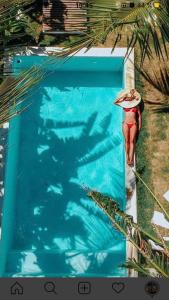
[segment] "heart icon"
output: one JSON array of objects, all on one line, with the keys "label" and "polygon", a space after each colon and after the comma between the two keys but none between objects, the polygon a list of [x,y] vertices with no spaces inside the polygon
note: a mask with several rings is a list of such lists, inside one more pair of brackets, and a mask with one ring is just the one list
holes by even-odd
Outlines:
[{"label": "heart icon", "polygon": [[125,284],[122,282],[114,282],[112,285],[112,289],[117,293],[121,293],[124,289],[125,288]]}]

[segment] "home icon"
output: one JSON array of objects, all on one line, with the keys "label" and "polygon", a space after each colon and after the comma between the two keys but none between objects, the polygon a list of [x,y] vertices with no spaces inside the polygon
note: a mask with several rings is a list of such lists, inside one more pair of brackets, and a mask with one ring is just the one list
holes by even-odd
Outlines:
[{"label": "home icon", "polygon": [[11,289],[11,295],[23,295],[23,287],[17,282],[16,282],[11,286],[10,291]]}]

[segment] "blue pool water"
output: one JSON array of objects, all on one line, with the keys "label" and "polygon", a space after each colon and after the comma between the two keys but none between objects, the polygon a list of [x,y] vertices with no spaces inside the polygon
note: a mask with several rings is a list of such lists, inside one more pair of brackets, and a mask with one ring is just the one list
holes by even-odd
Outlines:
[{"label": "blue pool water", "polygon": [[[32,105],[18,117],[11,121],[9,133],[4,202],[3,211],[2,240],[0,244],[1,258],[0,268],[1,276],[52,276],[57,277],[88,276],[117,276],[122,277],[127,275],[125,269],[120,267],[126,259],[126,242],[123,236],[113,229],[111,223],[93,201],[88,198],[83,187],[88,187],[110,195],[120,203],[121,208],[125,208],[125,186],[124,149],[121,125],[123,114],[121,109],[111,104],[123,86],[123,58],[87,57],[73,57],[64,64],[60,64],[46,66],[48,74],[39,85],[31,99]],[[16,72],[33,65],[43,63],[48,57],[28,56],[14,57],[13,68]]]}]

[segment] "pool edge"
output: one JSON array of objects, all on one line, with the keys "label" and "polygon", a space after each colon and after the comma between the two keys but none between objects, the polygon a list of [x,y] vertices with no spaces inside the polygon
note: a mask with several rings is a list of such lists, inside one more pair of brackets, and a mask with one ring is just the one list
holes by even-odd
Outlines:
[{"label": "pool edge", "polygon": [[[128,190],[130,190],[131,194],[131,196],[126,197],[127,199],[127,203],[126,212],[127,214],[132,216],[135,223],[137,223],[137,203],[136,184],[136,180],[135,173],[132,171],[136,169],[136,164],[135,155],[134,158],[134,167],[129,167],[126,162],[126,195]],[[127,58],[125,64],[125,88],[130,89],[135,88],[135,80],[134,59],[134,48],[130,53],[130,54]],[[130,243],[132,242],[127,241],[126,246],[127,259],[133,259],[138,260],[138,254],[136,248]],[[129,270],[128,272],[128,276],[131,277],[138,277],[138,273],[137,272],[133,270]]]}]

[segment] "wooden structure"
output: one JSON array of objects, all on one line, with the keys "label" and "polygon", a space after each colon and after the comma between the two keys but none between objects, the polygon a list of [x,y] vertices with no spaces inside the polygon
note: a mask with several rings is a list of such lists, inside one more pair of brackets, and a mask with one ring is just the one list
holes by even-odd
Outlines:
[{"label": "wooden structure", "polygon": [[43,0],[43,32],[46,33],[51,33],[55,34],[64,33],[77,33],[82,32],[86,30],[87,13],[86,6],[86,0],[79,0],[81,1],[75,0]]}]

